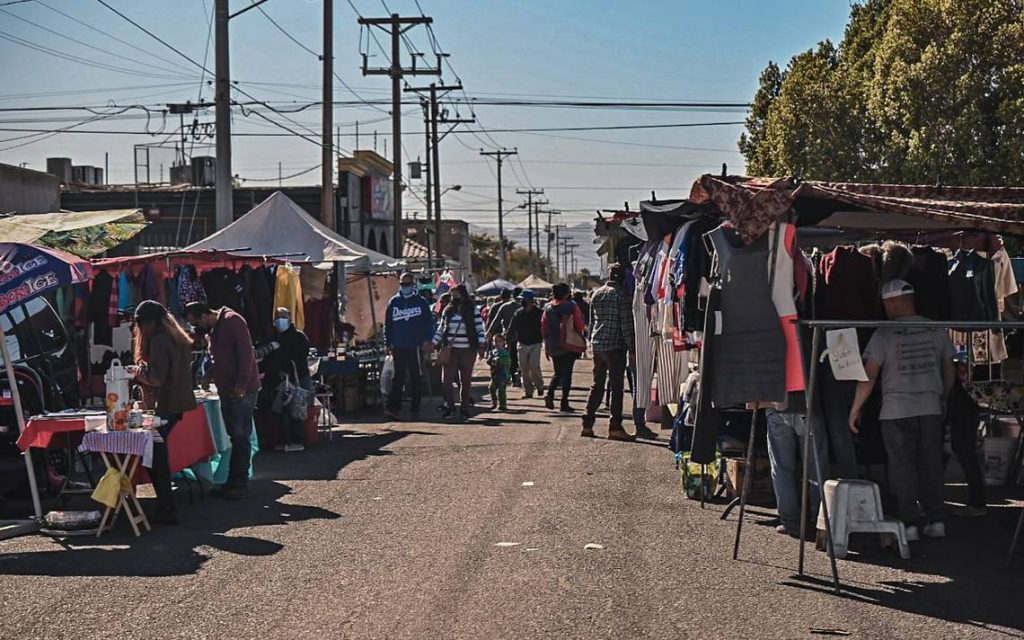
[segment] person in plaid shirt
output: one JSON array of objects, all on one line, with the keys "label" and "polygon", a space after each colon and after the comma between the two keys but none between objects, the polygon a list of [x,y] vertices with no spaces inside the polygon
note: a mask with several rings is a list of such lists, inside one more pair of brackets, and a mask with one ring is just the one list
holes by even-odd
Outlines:
[{"label": "person in plaid shirt", "polygon": [[[593,380],[582,422],[581,437],[594,437],[593,427],[596,421],[596,412],[605,395],[606,382],[611,388],[609,439],[620,440],[631,440],[635,437],[625,431],[622,424],[623,414],[624,379],[627,361],[634,356],[635,345],[633,316],[630,301],[624,292],[623,283],[624,271],[620,264],[610,266],[606,284],[592,292],[590,304],[590,340],[594,356]],[[643,426],[638,426],[637,436],[656,438],[655,434]]]}]

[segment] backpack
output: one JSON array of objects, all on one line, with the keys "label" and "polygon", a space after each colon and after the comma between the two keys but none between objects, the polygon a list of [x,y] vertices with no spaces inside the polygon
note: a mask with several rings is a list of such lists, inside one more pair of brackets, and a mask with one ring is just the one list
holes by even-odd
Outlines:
[{"label": "backpack", "polygon": [[585,353],[587,344],[585,338],[575,329],[574,318],[574,314],[575,306],[573,306],[568,313],[564,314],[560,322],[559,337],[559,347],[568,352],[579,354]]}]

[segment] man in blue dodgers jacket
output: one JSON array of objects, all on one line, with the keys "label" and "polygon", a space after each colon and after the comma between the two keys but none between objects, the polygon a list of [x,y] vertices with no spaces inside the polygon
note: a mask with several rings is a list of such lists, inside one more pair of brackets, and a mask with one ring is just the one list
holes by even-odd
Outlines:
[{"label": "man in blue dodgers jacket", "polygon": [[433,318],[427,302],[418,294],[414,277],[411,273],[406,272],[401,275],[399,292],[391,298],[387,307],[385,323],[385,341],[394,359],[395,368],[392,389],[385,412],[391,419],[400,419],[403,388],[407,379],[411,398],[410,406],[413,417],[419,413],[421,394],[420,388],[422,373],[420,351],[425,343],[430,343],[435,330]]}]

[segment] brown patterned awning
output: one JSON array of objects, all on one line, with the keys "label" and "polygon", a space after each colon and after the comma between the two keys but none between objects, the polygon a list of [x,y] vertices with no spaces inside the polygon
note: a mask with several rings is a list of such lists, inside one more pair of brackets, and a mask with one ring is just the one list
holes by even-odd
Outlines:
[{"label": "brown patterned awning", "polygon": [[696,203],[711,202],[748,238],[755,238],[762,234],[772,222],[791,212],[796,215],[797,225],[817,225],[864,229],[890,229],[941,228],[955,230],[971,230],[1024,236],[1024,187],[958,187],[799,181],[793,178],[727,177],[704,175],[695,182],[689,199]]}]

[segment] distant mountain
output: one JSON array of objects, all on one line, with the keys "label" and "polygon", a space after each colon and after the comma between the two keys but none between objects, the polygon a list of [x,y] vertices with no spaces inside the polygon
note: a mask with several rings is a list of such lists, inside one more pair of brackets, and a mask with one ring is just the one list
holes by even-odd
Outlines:
[{"label": "distant mountain", "polygon": [[[596,252],[599,245],[594,243],[596,236],[594,232],[594,222],[588,221],[564,228],[559,233],[559,237],[570,237],[572,242],[579,245],[575,250],[578,266],[587,269],[592,273],[598,273],[601,267],[601,261]],[[505,230],[506,237],[514,242],[517,247],[528,248],[528,232],[526,228],[515,227]],[[469,224],[470,234],[486,234],[498,238],[498,229],[481,225]],[[546,256],[547,250],[547,243],[542,231],[540,235],[541,245],[541,253]],[[555,253],[554,243],[552,241],[552,259]]]}]

